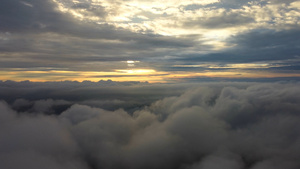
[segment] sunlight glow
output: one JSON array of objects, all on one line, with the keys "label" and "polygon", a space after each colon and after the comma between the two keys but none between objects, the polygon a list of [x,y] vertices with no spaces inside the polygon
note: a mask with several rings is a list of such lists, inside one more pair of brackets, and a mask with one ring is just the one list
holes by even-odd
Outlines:
[{"label": "sunlight glow", "polygon": [[152,69],[130,69],[128,70],[116,70],[116,72],[124,73],[131,74],[146,74],[155,73],[156,71]]},{"label": "sunlight glow", "polygon": [[86,80],[93,81],[105,80],[122,81],[147,81],[150,83],[166,83],[170,82],[183,81],[190,78],[197,78],[201,81],[201,78],[264,78],[287,77],[300,77],[300,74],[279,73],[265,72],[261,71],[257,72],[237,71],[221,71],[223,72],[214,71],[192,72],[183,72],[179,71],[170,73],[171,72],[164,72],[156,71],[153,69],[124,69],[116,70],[113,72],[102,72],[80,71],[51,70],[27,71],[19,69],[18,70],[0,71],[0,80],[12,79],[16,81],[21,81],[28,80],[28,77],[30,77],[30,81],[36,82],[55,81],[63,81],[68,80],[73,81],[77,81],[81,82]]},{"label": "sunlight glow", "polygon": [[125,62],[129,63],[127,64],[131,64],[138,63],[140,61],[129,60]]}]

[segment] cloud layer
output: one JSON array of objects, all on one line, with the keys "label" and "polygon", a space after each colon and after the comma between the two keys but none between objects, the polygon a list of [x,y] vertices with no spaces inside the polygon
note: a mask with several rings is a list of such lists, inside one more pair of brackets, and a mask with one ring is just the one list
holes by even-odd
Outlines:
[{"label": "cloud layer", "polygon": [[[120,109],[109,110],[101,108],[101,102],[97,107],[93,106],[89,98],[82,99],[80,104],[68,100],[66,95],[65,100],[50,99],[49,94],[43,93],[45,100],[41,101],[16,98],[12,99],[9,104],[3,101],[0,104],[0,143],[0,168],[7,168],[76,168],[80,169],[123,168],[137,169],[142,168],[166,169],[170,168],[187,169],[217,169],[221,168],[240,169],[275,169],[295,169],[300,167],[299,159],[300,155],[299,115],[300,109],[298,83],[205,83],[191,86],[172,86],[173,90],[177,88],[179,92],[169,97],[164,97],[150,92],[157,90],[157,86],[147,86],[149,93],[143,96],[150,98],[156,97],[151,104],[146,104],[130,112]],[[53,105],[69,105],[66,109],[56,113],[49,111]],[[137,95],[127,95],[128,100],[124,100],[123,106],[130,103]],[[126,87],[119,86],[119,91],[140,87],[131,85]],[[16,111],[18,107],[33,104],[24,111]],[[170,86],[160,86],[159,88],[166,89]],[[107,90],[112,90],[108,87],[101,87]],[[5,101],[10,99],[1,96]],[[55,89],[49,93],[61,90]]]},{"label": "cloud layer", "polygon": [[[300,7],[299,2],[294,0],[285,1],[279,0],[262,0],[246,1],[227,0],[219,1],[215,0],[171,1],[153,1],[149,2],[137,0],[119,1],[63,0],[48,0],[44,1],[32,0],[3,0],[0,10],[0,18],[3,23],[0,27],[0,68],[1,80],[27,80],[44,81],[67,80],[90,80],[95,81],[111,79],[119,81],[130,81],[140,76],[141,81],[160,82],[178,81],[175,77],[185,77],[193,74],[193,78],[202,76],[209,77],[216,76],[221,78],[220,72],[226,71],[227,76],[233,77],[234,72],[248,78],[255,76],[257,70],[251,70],[247,67],[229,67],[225,64],[269,64],[263,68],[256,68],[265,77],[299,77],[299,48],[298,44]],[[125,61],[139,61],[129,65]],[[149,73],[139,73],[146,69]],[[213,73],[208,75],[207,71]]]}]

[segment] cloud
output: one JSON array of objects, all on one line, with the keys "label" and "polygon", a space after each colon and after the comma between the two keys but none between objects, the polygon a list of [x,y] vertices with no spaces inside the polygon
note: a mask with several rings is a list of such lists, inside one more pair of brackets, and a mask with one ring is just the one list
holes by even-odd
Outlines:
[{"label": "cloud", "polygon": [[289,4],[296,1],[296,0],[264,0],[220,0],[220,2],[219,4],[215,4],[213,5],[221,6],[227,8],[241,8],[243,6],[250,6],[252,4],[258,4],[264,6],[268,4]]},{"label": "cloud", "polygon": [[230,152],[218,152],[215,154],[213,154],[204,158],[201,162],[194,164],[191,166],[187,167],[187,169],[220,169],[224,168],[239,169],[243,168],[243,163],[241,157],[237,155]]},{"label": "cloud", "polygon": [[[0,7],[0,14],[1,20],[6,24],[1,24],[0,29],[0,44],[1,58],[7,58],[1,63],[1,67],[8,71],[15,68],[30,68],[35,70],[43,67],[52,68],[56,70],[63,70],[67,68],[71,71],[94,71],[111,72],[116,69],[127,68],[119,61],[130,60],[141,60],[168,54],[170,50],[178,50],[181,48],[186,48],[193,47],[195,43],[191,37],[188,41],[186,38],[166,36],[155,34],[150,32],[142,34],[110,24],[101,24],[98,22],[78,19],[69,11],[76,10],[85,11],[83,15],[96,15],[100,18],[106,18],[106,12],[104,7],[89,2],[76,4],[72,3],[75,6],[66,8],[66,11],[62,10],[62,4],[51,1],[40,1],[32,0],[27,2],[15,0],[9,1],[5,0]],[[6,10],[12,8],[17,9],[17,11]],[[79,76],[77,72],[72,76]],[[41,76],[36,74],[32,78]],[[71,76],[64,73],[65,77]],[[64,4],[68,4],[67,0]]]},{"label": "cloud", "polygon": [[23,99],[16,99],[12,104],[12,108],[17,111],[22,112],[38,113],[51,114],[59,114],[70,107],[72,104],[73,103],[68,101],[62,100],[55,100],[51,99],[43,100],[37,100],[31,101]]},{"label": "cloud", "polygon": [[[63,25],[74,24],[74,20],[69,16],[63,15],[58,11],[54,10],[55,6],[54,2],[47,0],[42,2],[40,1],[32,0],[28,2],[15,0],[9,1],[6,0],[2,2],[0,15],[5,24],[1,24],[0,28],[2,31],[15,32],[29,32],[36,31],[40,32],[44,30],[52,30],[64,28],[66,27]],[[17,11],[7,10],[12,8],[18,9]]]},{"label": "cloud", "polygon": [[79,157],[79,150],[75,141],[73,140],[71,135],[55,117],[45,116],[41,116],[41,115],[34,117],[26,115],[17,116],[16,112],[12,111],[6,103],[1,103],[1,126],[0,124],[1,145],[0,162],[1,168],[31,168],[36,169],[41,167],[44,168],[74,168],[87,169],[87,165]]},{"label": "cloud", "polygon": [[274,50],[276,47],[280,47],[289,48],[287,47],[293,48],[297,48],[297,46],[298,45],[294,44],[298,42],[298,35],[299,31],[298,29],[288,30],[290,31],[285,30],[281,31],[275,31],[266,29],[261,30],[257,29],[259,30],[254,30],[235,36],[228,40],[232,43],[234,43],[242,47],[245,47],[263,49],[273,48]]},{"label": "cloud", "polygon": [[121,108],[131,112],[146,105],[150,105],[152,102],[167,96],[180,95],[186,87],[179,85],[170,85],[167,90],[164,84],[150,85],[149,83],[137,82],[116,82],[110,80],[106,81],[93,82],[89,81],[79,82],[74,81],[54,82],[37,83],[28,81],[18,82],[10,81],[0,82],[0,89],[1,91],[0,98],[11,104],[13,109],[19,112],[29,112],[33,113],[42,112],[48,114],[60,114],[74,103],[81,104],[102,108],[108,110],[115,110]]},{"label": "cloud", "polygon": [[[212,1],[194,1],[188,2],[170,1],[163,3],[156,1],[150,3],[145,1],[125,1],[117,3],[112,1],[91,2],[93,1],[49,0],[44,1],[30,0],[25,1],[11,0],[4,0],[0,8],[0,17],[4,24],[0,24],[0,43],[1,73],[5,75],[2,79],[23,80],[29,79],[50,80],[75,80],[83,79],[83,75],[92,72],[102,72],[98,75],[90,75],[84,78],[93,79],[97,77],[103,78],[119,69],[130,69],[123,61],[130,60],[140,61],[135,67],[142,69],[146,68],[163,71],[168,70],[165,74],[169,74],[180,69],[171,67],[178,63],[185,65],[191,62],[217,62],[221,64],[232,63],[266,62],[272,60],[285,60],[293,58],[297,53],[297,41],[291,37],[297,38],[298,22],[299,18],[297,3],[293,1],[250,1],[246,0],[240,1],[234,0]],[[298,65],[287,65],[283,64],[285,68],[294,71]],[[204,68],[200,69],[193,68],[192,72],[200,72],[211,69]],[[133,78],[120,75],[114,79]],[[255,43],[258,49],[250,48]],[[13,11],[7,9],[18,9]],[[260,40],[255,41],[254,37]],[[286,41],[291,39],[291,43]]]},{"label": "cloud", "polygon": [[[0,131],[1,139],[0,168],[37,168],[43,166],[59,168],[78,168],[82,169],[115,168],[161,168],[208,169],[231,168],[236,169],[249,168],[253,169],[270,168],[298,168],[300,165],[298,160],[300,156],[299,133],[299,113],[300,109],[299,105],[300,95],[297,82],[283,82],[281,83],[203,83],[195,85],[159,86],[165,89],[170,88],[184,91],[183,93],[161,99],[158,92],[152,104],[146,105],[130,113],[121,109],[109,110],[88,106],[89,99],[84,101],[86,105],[73,103],[71,107],[59,114],[47,114],[40,112],[44,110],[45,106],[40,109],[30,109],[38,111],[36,113],[15,112],[8,103],[0,102]],[[55,100],[29,101],[20,99],[12,103],[13,107],[31,104],[41,105],[51,105],[56,104]],[[149,92],[157,90],[158,86],[148,88]],[[117,87],[125,90],[123,85]],[[134,86],[126,86],[127,90]],[[119,99],[119,94],[113,96]],[[67,102],[57,101],[58,104]]]},{"label": "cloud", "polygon": [[298,0],[289,0],[283,1],[285,0],[270,0],[271,3],[284,3],[289,4],[296,1]]},{"label": "cloud", "polygon": [[184,25],[185,28],[193,28],[197,27],[209,29],[216,29],[232,27],[236,27],[241,25],[245,25],[249,23],[254,22],[254,19],[250,17],[246,16],[241,15],[243,14],[235,13],[225,13],[227,12],[220,14],[220,16],[206,17],[201,18],[197,18],[196,20],[189,21],[185,21],[183,25]]},{"label": "cloud", "polygon": [[[0,81],[0,133],[0,168],[33,168],[124,169],[153,169],[214,169],[225,168],[240,169],[285,168],[289,169],[300,168],[299,119],[300,105],[298,77],[294,82],[267,83],[219,82],[227,78],[201,78],[202,81],[219,81],[208,83],[180,84],[151,84],[138,82],[88,81],[79,82],[71,81],[36,83],[28,81]],[[153,71],[159,70],[169,77],[176,71],[187,72],[189,80],[195,80],[193,74],[209,71],[230,71],[236,76],[243,76],[237,71],[286,73],[297,76],[299,68],[299,30],[297,24],[299,17],[296,0],[247,1],[227,0],[219,1],[193,1],[189,2],[169,1],[165,3],[140,1],[101,1],[101,3],[88,1],[70,1],[4,0],[0,7],[0,39],[1,75],[5,77],[33,79],[41,77],[45,80],[73,79],[87,73],[88,77],[99,78],[109,77],[104,72],[116,73],[116,70],[127,70],[128,66],[124,61],[139,61],[135,66]],[[111,77],[126,77],[120,73]],[[274,80],[287,80],[282,77]]]},{"label": "cloud", "polygon": [[[212,71],[221,70],[226,70],[224,65],[229,64],[233,64],[240,63],[244,64],[248,63],[256,65],[267,64],[270,66],[252,69],[245,65],[237,69],[244,69],[255,71],[259,69],[269,72],[284,73],[296,73],[299,67],[299,56],[297,52],[299,50],[299,46],[295,45],[299,43],[299,30],[297,29],[278,31],[267,29],[257,29],[245,33],[245,32],[232,36],[226,40],[228,44],[231,44],[232,48],[225,49],[220,52],[205,54],[192,54],[188,55],[184,58],[173,59],[180,61],[184,63],[188,63],[194,65],[198,63],[202,65],[204,61],[209,65],[217,64],[216,69],[211,69]],[[226,69],[236,69],[232,67]],[[205,65],[203,65],[203,69],[205,69]],[[191,70],[194,68],[186,68]]]}]

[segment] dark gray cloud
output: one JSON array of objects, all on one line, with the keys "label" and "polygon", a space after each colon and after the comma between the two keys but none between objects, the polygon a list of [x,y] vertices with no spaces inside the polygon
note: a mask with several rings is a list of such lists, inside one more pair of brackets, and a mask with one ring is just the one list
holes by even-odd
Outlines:
[{"label": "dark gray cloud", "polygon": [[[8,0],[4,0],[0,8],[0,17],[4,24],[1,24],[0,29],[2,32],[23,33],[31,33],[33,34],[49,32],[59,33],[60,34],[91,38],[95,38],[96,35],[99,38],[108,38],[107,33],[114,32],[115,27],[104,25],[97,28],[93,28],[93,24],[86,22],[81,23],[77,21],[74,17],[69,14],[60,12],[57,8],[57,4],[50,0],[41,1],[35,0],[24,1],[14,0],[10,1]],[[95,34],[98,32],[100,34]]]},{"label": "dark gray cloud", "polygon": [[[70,70],[75,70],[104,71],[118,69],[123,69],[127,68],[127,65],[120,62],[126,60],[144,60],[152,57],[156,58],[168,54],[172,50],[178,50],[191,47],[194,45],[193,39],[184,37],[182,38],[175,38],[159,36],[142,35],[132,34],[132,37],[124,37],[120,36],[120,41],[106,40],[102,40],[101,34],[106,36],[111,33],[93,32],[100,37],[90,39],[86,37],[82,38],[66,35],[48,33],[36,35],[29,35],[25,36],[20,34],[8,33],[6,41],[0,41],[1,44],[0,49],[3,52],[1,57],[6,59],[0,63],[2,68],[35,68],[40,67],[67,68]],[[99,62],[95,66],[87,65],[85,64]],[[80,30],[89,34],[90,34],[89,30],[84,29]],[[113,38],[115,32],[111,32]],[[100,68],[99,64],[103,65]]]},{"label": "dark gray cloud", "polygon": [[[185,9],[188,10],[195,10],[203,8],[211,8],[215,9],[218,8],[222,8],[227,10],[234,9],[239,9],[243,7],[244,6],[250,6],[249,3],[253,2],[260,5],[266,5],[267,3],[267,1],[263,0],[220,0],[217,2],[205,5],[193,4],[185,6]],[[279,2],[281,1],[276,1]],[[284,1],[283,3],[285,3]]]},{"label": "dark gray cloud", "polygon": [[[188,48],[194,46],[193,38],[180,38],[157,35],[152,33],[146,34],[135,33],[131,31],[106,24],[93,23],[85,20],[81,21],[76,19],[69,13],[63,13],[57,9],[58,5],[49,0],[45,1],[37,1],[37,0],[23,1],[14,0],[10,1],[6,0],[1,3],[0,11],[0,20],[4,23],[0,25],[0,50],[2,53],[1,58],[6,58],[1,63],[1,67],[10,68],[24,68],[51,67],[60,69],[68,67],[71,70],[77,70],[96,69],[85,65],[88,62],[99,62],[133,60],[140,60],[151,57],[156,57],[166,55],[171,50],[178,50],[181,48]],[[73,8],[84,8],[87,12],[87,17],[89,12],[97,13],[97,17],[106,17],[105,7],[89,5],[91,3],[75,4]],[[121,64],[112,63],[113,66],[100,67],[102,71],[106,71],[117,68],[122,68]]]},{"label": "dark gray cloud", "polygon": [[239,47],[254,49],[272,49],[276,50],[279,46],[282,49],[287,49],[285,48],[291,49],[296,48],[296,50],[299,46],[299,31],[298,29],[290,30],[277,31],[264,29],[262,30],[255,30],[235,36],[228,40],[230,42],[239,45]]},{"label": "dark gray cloud", "polygon": [[[120,62],[128,60],[141,60],[139,68],[151,68],[157,70],[177,71],[181,68],[173,69],[174,63],[185,64],[200,62],[219,62],[220,64],[231,63],[266,62],[274,60],[282,60],[282,66],[286,71],[296,71],[299,65],[295,63],[291,65],[283,62],[288,59],[294,59],[298,54],[298,27],[294,24],[285,24],[280,26],[292,28],[279,31],[253,28],[225,40],[226,45],[237,45],[233,48],[221,50],[214,49],[214,43],[206,44],[207,37],[200,34],[168,36],[160,35],[150,30],[132,32],[128,29],[118,27],[105,21],[107,16],[113,16],[110,10],[117,10],[118,5],[114,4],[110,7],[117,9],[107,9],[104,4],[87,1],[74,2],[68,1],[60,1],[69,10],[81,11],[83,16],[90,17],[95,16],[99,17],[98,22],[85,19],[81,20],[73,16],[71,12],[63,12],[58,10],[58,4],[49,0],[44,1],[30,0],[26,1],[10,0],[4,0],[0,8],[0,18],[3,24],[0,25],[0,41],[1,61],[0,65],[3,71],[11,71],[15,68],[25,68],[21,71],[42,69],[46,66],[50,70],[85,71],[96,71],[111,72],[117,69],[128,69],[127,65]],[[242,10],[243,5],[252,5],[248,2],[258,3],[262,7],[267,4],[263,1],[247,1],[226,0],[207,5],[190,5],[184,10],[204,8],[210,10],[223,11],[215,16],[205,15],[189,21],[179,19],[175,25],[183,25],[185,29],[205,28],[208,30],[234,28],[257,22],[249,12]],[[32,79],[41,76],[37,74],[27,75],[17,75],[11,78]],[[61,79],[68,77],[73,78],[80,76],[80,72],[75,72],[71,75],[61,73]],[[277,19],[272,14],[268,13],[268,17],[273,17],[267,21],[269,25]],[[184,70],[198,71],[211,70],[207,68],[189,69]],[[285,7],[280,11],[281,18],[283,11],[289,12],[293,9]],[[147,12],[140,9],[140,16],[148,17]],[[48,73],[45,78],[53,79],[56,74]],[[161,19],[165,17],[172,17],[172,14],[159,14]],[[271,3],[290,3],[295,1],[277,1]],[[158,18],[149,16],[149,20]],[[240,8],[236,10],[230,8]],[[283,69],[275,69],[279,71]]]},{"label": "dark gray cloud", "polygon": [[67,168],[73,168],[88,169],[87,165],[79,156],[79,149],[76,142],[73,139],[70,133],[55,117],[43,116],[32,117],[25,115],[21,116],[17,116],[16,112],[12,111],[6,103],[0,102],[1,110],[1,119],[0,132],[1,138],[0,140],[1,144],[0,162],[1,168],[28,168],[36,169],[41,167],[44,168],[56,168],[60,169]]},{"label": "dark gray cloud", "polygon": [[[8,104],[4,102],[0,102],[0,138],[0,168],[36,168],[43,167],[91,169],[105,168],[112,169],[132,168],[131,169],[146,168],[211,169],[217,169],[224,168],[241,169],[245,168],[254,169],[284,168],[295,169],[300,167],[299,159],[300,155],[299,134],[300,109],[299,105],[300,95],[297,82],[283,82],[281,83],[203,83],[196,85],[171,86],[174,89],[186,91],[180,94],[158,99],[151,104],[140,108],[130,113],[121,109],[111,111],[85,105],[90,100],[86,100],[80,104],[73,104],[59,115],[48,115],[42,112],[47,105],[60,104],[65,104],[66,102],[52,100],[32,101],[18,99],[14,103]],[[10,108],[30,104],[35,103],[36,114],[15,111]],[[116,87],[131,93],[129,89],[134,86],[130,85],[125,88],[121,86]],[[154,91],[158,89],[155,85],[148,89]],[[170,86],[159,86],[167,90]],[[30,84],[26,85],[18,84],[27,88]],[[118,98],[118,94],[113,97]]]},{"label": "dark gray cloud", "polygon": [[[81,22],[77,20],[70,14],[61,12],[57,10],[57,4],[49,0],[43,1],[33,0],[27,1],[11,0],[13,1],[5,0],[2,3],[0,10],[0,17],[4,24],[1,24],[0,29],[2,32],[21,33],[30,33],[49,32],[65,36],[78,37],[90,39],[118,39],[124,41],[140,41],[136,44],[143,44],[148,42],[153,45],[162,46],[166,45],[169,46],[177,45],[175,44],[186,46],[185,44],[175,38],[170,38],[157,35],[145,35],[134,33],[124,29],[115,27],[107,24],[97,24],[85,21]],[[74,7],[88,8],[90,7],[89,3],[78,3]],[[96,15],[100,18],[102,16]],[[33,35],[26,35],[30,37]],[[11,9],[17,9],[15,10],[9,10]]]},{"label": "dark gray cloud", "polygon": [[219,16],[198,18],[196,20],[186,21],[183,24],[185,28],[192,28],[190,29],[197,27],[211,29],[218,29],[223,28],[234,27],[242,25],[245,25],[249,23],[254,22],[254,18],[252,18],[248,16],[243,16],[242,13],[227,13],[225,12]]},{"label": "dark gray cloud", "polygon": [[289,4],[293,2],[296,2],[298,0],[271,0],[268,2],[275,3],[280,3]]},{"label": "dark gray cloud", "polygon": [[264,6],[268,4],[268,3],[275,4],[289,4],[298,0],[221,0],[219,1],[221,2],[208,5],[209,6],[216,6],[220,8],[225,8],[229,9],[233,8],[234,9],[241,8],[243,6],[250,6],[250,3],[256,4],[262,6]]},{"label": "dark gray cloud", "polygon": [[[54,12],[51,7],[53,7],[53,3],[50,3],[50,1],[37,2],[37,3],[33,1],[28,2],[16,0],[11,0],[13,1],[3,1],[1,6],[0,9],[0,14],[1,20],[6,24],[1,24],[1,27],[0,27],[2,31],[11,31],[15,30],[20,31],[27,31],[31,29],[38,29],[42,27],[42,22],[45,18],[47,23],[49,20],[53,22],[61,22],[60,17],[61,16],[58,12]],[[31,10],[34,8],[36,10]],[[51,6],[50,8],[47,6]],[[16,9],[14,10],[11,9]],[[48,16],[46,15],[49,14]]]},{"label": "dark gray cloud", "polygon": [[[236,53],[232,57],[242,61],[265,61],[278,60],[297,59],[298,55],[299,55],[298,51],[300,46],[299,45],[299,32],[298,28],[293,30],[278,31],[268,30],[254,30],[247,33],[241,34],[237,36],[232,37],[228,42],[238,45],[233,51],[227,54],[232,54]],[[238,59],[237,55],[241,55]]]},{"label": "dark gray cloud", "polygon": [[[219,64],[220,68],[218,69],[210,69],[211,71],[224,69],[225,71],[224,65],[232,63],[245,63],[264,64],[268,64],[270,68],[264,68],[259,70],[267,70],[277,72],[285,72],[296,73],[299,68],[299,39],[299,29],[277,31],[266,29],[259,29],[236,35],[226,40],[226,42],[235,46],[218,53],[202,54],[192,54],[188,55],[184,58],[179,57],[174,59],[176,61],[181,61],[186,65],[190,64],[192,65],[197,63],[201,64],[204,62],[215,64]],[[207,69],[204,67],[200,67],[196,68],[184,68],[189,70],[198,69]]]},{"label": "dark gray cloud", "polygon": [[92,16],[90,17],[96,16],[103,20],[105,20],[106,16],[107,16],[107,12],[104,7],[98,4],[97,6],[93,5],[89,2],[88,1],[86,2],[82,2],[74,4],[71,5],[71,8],[76,9],[85,10],[85,12],[83,14],[87,16]]},{"label": "dark gray cloud", "polygon": [[27,81],[21,82],[8,81],[0,82],[0,99],[5,101],[11,104],[13,109],[22,112],[42,112],[48,114],[59,114],[71,105],[75,103],[83,104],[95,107],[98,107],[110,110],[114,110],[120,108],[133,111],[134,110],[150,104],[154,101],[162,98],[168,96],[180,95],[188,86],[185,87],[181,85],[162,85],[164,84],[151,85],[147,83],[135,82],[116,82],[108,80],[108,81],[91,82],[89,81],[80,82],[72,81],[56,82],[36,83]]}]

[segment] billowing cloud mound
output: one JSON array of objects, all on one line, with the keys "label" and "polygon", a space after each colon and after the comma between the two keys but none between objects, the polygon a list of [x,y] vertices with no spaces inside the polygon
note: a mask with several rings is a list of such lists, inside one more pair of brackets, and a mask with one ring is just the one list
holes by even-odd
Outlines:
[{"label": "billowing cloud mound", "polygon": [[[188,89],[184,93],[163,98],[130,113],[122,109],[108,110],[86,104],[88,100],[80,104],[64,100],[47,100],[43,102],[19,100],[8,104],[4,101],[0,103],[0,168],[25,169],[51,168],[78,169],[167,169],[280,169],[296,169],[300,167],[300,122],[300,92],[298,83],[280,83],[272,84],[254,83],[250,84],[242,83],[226,83],[222,84],[210,83]],[[59,114],[50,112],[43,113],[46,104],[51,105],[69,104],[69,106]],[[27,105],[29,101],[33,106],[29,112],[16,112],[16,106]]]}]

